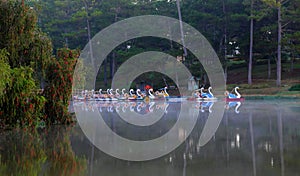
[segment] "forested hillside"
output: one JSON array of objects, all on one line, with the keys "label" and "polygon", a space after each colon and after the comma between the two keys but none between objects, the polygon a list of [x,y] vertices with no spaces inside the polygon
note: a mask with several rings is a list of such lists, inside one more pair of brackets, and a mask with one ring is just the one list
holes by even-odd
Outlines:
[{"label": "forested hillside", "polygon": [[[45,0],[31,3],[39,12],[39,19],[38,23],[42,30],[48,34],[51,38],[55,49],[65,46],[72,48],[78,48],[82,49],[93,36],[106,27],[118,21],[131,17],[141,15],[160,15],[178,18],[178,4],[181,11],[182,20],[191,25],[201,32],[210,42],[224,64],[224,70],[229,65],[227,61],[231,59],[237,59],[245,61],[251,72],[252,70],[251,66],[256,64],[256,60],[265,60],[270,63],[277,62],[277,57],[283,62],[290,62],[293,70],[293,63],[300,53],[300,0],[294,0],[285,1],[279,0],[195,0],[92,0]],[[180,46],[168,41],[163,41],[155,39],[137,39],[126,42],[123,46],[115,49],[105,63],[105,70],[102,66],[102,75],[98,77],[107,85],[107,79],[112,76],[120,64],[133,55],[148,50],[158,50],[170,53],[175,56],[183,53]],[[185,63],[196,77],[200,77],[203,81],[205,72],[198,69],[202,66],[193,64],[193,56],[189,55],[186,59]],[[251,73],[248,73],[248,81],[251,85],[251,77]],[[131,46],[129,51],[126,49],[127,44]],[[282,71],[277,70],[277,75]],[[282,69],[279,64],[278,69]],[[279,36],[279,29],[281,36]]]}]

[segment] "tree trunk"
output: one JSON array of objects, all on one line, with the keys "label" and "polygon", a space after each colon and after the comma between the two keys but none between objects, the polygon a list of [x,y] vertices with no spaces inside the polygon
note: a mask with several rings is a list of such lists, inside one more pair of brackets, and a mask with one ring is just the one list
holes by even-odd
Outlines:
[{"label": "tree trunk", "polygon": [[187,54],[187,50],[185,46],[187,45],[185,45],[184,36],[182,21],[182,18],[181,13],[180,4],[179,0],[175,1],[177,2],[177,8],[179,19],[180,25],[181,39],[183,47],[184,52],[183,56],[185,56],[186,58]]},{"label": "tree trunk", "polygon": [[[91,61],[91,64],[93,68],[93,70],[96,76],[97,74],[98,71],[94,62],[93,51],[91,40],[91,32],[89,19],[88,6],[87,2],[85,1],[84,0],[85,9],[87,14],[86,19],[87,31],[89,47],[90,56],[91,58],[90,57]],[[95,75],[94,77],[94,81],[96,81],[96,77]]]},{"label": "tree trunk", "polygon": [[[110,77],[112,80],[115,73],[116,62],[115,61],[116,54],[115,51],[113,51],[112,56],[110,60]],[[117,22],[118,20],[118,18],[119,8],[116,8],[115,13],[115,17],[114,21]]]},{"label": "tree trunk", "polygon": [[227,84],[228,70],[227,61],[225,64],[224,74],[225,78],[225,84]]},{"label": "tree trunk", "polygon": [[268,79],[272,78],[271,77],[271,61],[269,57],[268,59]]},{"label": "tree trunk", "polygon": [[86,20],[87,26],[88,36],[89,48],[91,56],[91,61],[93,66],[96,66],[94,65],[94,61],[93,58],[94,60],[93,53],[93,52],[91,40],[91,35],[90,24],[88,18]]},{"label": "tree trunk", "polygon": [[169,42],[170,40],[170,49],[173,50],[173,45],[172,32],[170,24],[168,24],[169,28],[169,33],[170,37]]},{"label": "tree trunk", "polygon": [[112,64],[113,60],[113,55],[109,60],[109,78],[111,78],[112,80],[113,76],[112,77],[113,72],[112,74],[113,71],[112,66],[113,68]]},{"label": "tree trunk", "polygon": [[107,59],[105,59],[104,62],[104,85],[107,86]]},{"label": "tree trunk", "polygon": [[292,55],[291,60],[290,72],[293,72],[294,68],[294,60],[295,56],[293,51]]},{"label": "tree trunk", "polygon": [[225,84],[227,84],[227,79],[228,75],[227,68],[227,18],[226,11],[225,0],[222,0],[223,10],[224,17],[225,19],[224,34],[224,53],[225,69],[224,74],[225,78],[224,78],[225,80]]},{"label": "tree trunk", "polygon": [[115,73],[115,55],[116,55],[114,51],[112,54],[112,56],[110,60],[110,78],[114,78],[113,77]]},{"label": "tree trunk", "polygon": [[276,84],[277,86],[281,86],[281,41],[282,35],[281,37],[282,32],[281,15],[281,5],[280,0],[277,0],[277,3],[279,3],[277,10],[278,8],[278,40],[277,57],[277,79]]},{"label": "tree trunk", "polygon": [[251,85],[252,83],[252,68],[253,52],[253,26],[254,21],[252,15],[253,17],[253,1],[255,0],[251,0],[251,13],[250,28],[250,41],[249,56],[248,74],[248,84]]},{"label": "tree trunk", "polygon": [[204,86],[207,85],[208,80],[207,82],[207,76],[208,75],[204,74]]},{"label": "tree trunk", "polygon": [[68,38],[66,36],[65,41],[65,47],[69,48],[67,47],[69,47],[68,42]]}]

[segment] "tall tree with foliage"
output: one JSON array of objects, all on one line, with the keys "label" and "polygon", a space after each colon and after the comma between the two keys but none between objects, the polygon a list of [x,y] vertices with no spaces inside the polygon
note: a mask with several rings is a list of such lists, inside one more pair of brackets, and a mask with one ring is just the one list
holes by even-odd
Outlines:
[{"label": "tall tree with foliage", "polygon": [[[0,126],[4,126],[9,125],[13,126],[24,125],[34,126],[38,124],[43,120],[49,124],[58,123],[69,123],[71,121],[68,111],[68,104],[71,93],[73,70],[78,56],[78,52],[73,52],[69,50],[62,50],[56,58],[51,57],[52,52],[52,48],[50,40],[45,34],[41,32],[37,26],[37,17],[33,8],[26,5],[18,1],[0,1],[1,37],[0,47],[6,49],[0,49],[0,66],[1,70],[0,79],[1,77],[0,86],[1,91],[0,98]],[[44,91],[37,91],[40,88],[39,83],[45,83],[42,88],[46,87]]]},{"label": "tall tree with foliage", "polygon": [[67,123],[72,123],[73,121],[68,110],[69,103],[72,91],[73,73],[77,60],[79,56],[79,52],[76,50],[71,50],[67,48],[64,48],[57,51],[57,58],[52,58],[51,62],[48,66],[46,72],[48,82],[47,86],[44,91],[43,95],[46,97],[47,101],[45,105],[45,111],[46,115],[45,120],[47,124],[60,123],[64,124]]},{"label": "tall tree with foliage", "polygon": [[282,43],[282,21],[281,12],[282,0],[276,0],[277,12],[278,17],[277,15],[278,20],[277,18],[278,30],[278,40],[277,57],[277,77],[276,84],[277,86],[281,86],[281,74],[282,70],[281,61],[281,51],[282,47],[281,49]]},{"label": "tall tree with foliage", "polygon": [[[15,1],[2,1],[0,6],[1,16],[0,15],[1,31],[0,35],[1,39],[0,46],[2,48],[7,48],[7,51],[10,53],[9,58],[9,62],[12,67],[14,67],[30,65],[30,62],[35,61],[34,52],[35,47],[32,45],[38,42],[36,38],[40,37],[39,40],[44,41],[50,39],[42,38],[44,35],[38,30],[37,25],[37,17],[34,9],[30,7],[26,6],[21,6],[19,2]],[[44,46],[47,43],[43,43]]]},{"label": "tall tree with foliage", "polygon": [[263,0],[265,3],[272,7],[276,9],[277,13],[277,69],[276,71],[277,75],[276,84],[277,86],[281,86],[281,78],[282,68],[281,64],[282,60],[282,44],[283,46],[282,38],[284,30],[283,29],[286,25],[290,23],[291,22],[287,22],[287,24],[282,24],[285,19],[283,19],[283,17],[286,13],[287,11],[284,5],[290,1],[288,0],[284,0],[286,1],[280,0]]},{"label": "tall tree with foliage", "polygon": [[0,33],[1,63],[4,75],[0,76],[4,78],[1,82],[1,89],[3,89],[0,99],[0,122],[1,124],[17,126],[18,125],[35,125],[44,117],[43,108],[44,108],[45,98],[36,91],[38,88],[43,76],[42,72],[44,67],[49,59],[52,51],[50,39],[43,34],[37,27],[37,18],[35,10],[32,8],[19,1],[0,1],[0,21],[1,31]]},{"label": "tall tree with foliage", "polygon": [[[254,0],[250,0],[250,2],[247,0],[245,2],[244,0],[245,9],[246,11],[250,11],[249,20],[250,18],[250,36],[249,40],[250,40],[249,47],[249,51],[248,70],[248,84],[251,85],[252,83],[252,78],[253,62],[253,58],[254,40],[254,23],[257,21],[259,21],[266,16],[267,13],[268,15],[268,8],[263,5],[260,1]],[[250,8],[248,8],[246,7],[250,6]]]},{"label": "tall tree with foliage", "polygon": [[294,61],[296,57],[300,55],[300,1],[298,0],[291,0],[286,3],[286,11],[283,17],[283,21],[285,21],[284,25],[286,29],[284,29],[285,33],[283,37],[283,46],[284,44],[286,50],[290,53],[290,60],[291,64],[290,68],[291,72],[293,72],[294,66]]},{"label": "tall tree with foliage", "polygon": [[41,32],[37,26],[37,18],[36,11],[31,7],[24,5],[17,1],[1,1],[0,4],[0,24],[1,28],[0,37],[0,48],[6,48],[7,52],[9,53],[8,58],[9,65],[13,68],[23,66],[30,66],[34,65],[35,69],[35,73],[34,75],[38,82],[43,82],[43,78],[44,74],[42,72],[52,53],[52,45],[50,39],[42,32]]},{"label": "tall tree with foliage", "polygon": [[250,17],[250,42],[249,55],[248,72],[248,84],[251,85],[252,83],[252,68],[253,52],[253,28],[254,24],[253,13],[254,0],[251,0],[251,7],[250,12],[251,10]]}]

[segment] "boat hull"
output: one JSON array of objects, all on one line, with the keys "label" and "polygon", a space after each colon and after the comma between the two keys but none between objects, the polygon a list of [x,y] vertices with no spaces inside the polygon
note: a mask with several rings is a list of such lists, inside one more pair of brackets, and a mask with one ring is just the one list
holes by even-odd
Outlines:
[{"label": "boat hull", "polygon": [[225,100],[226,102],[239,101],[245,101],[245,98],[244,97],[238,98],[230,98],[226,97]]}]

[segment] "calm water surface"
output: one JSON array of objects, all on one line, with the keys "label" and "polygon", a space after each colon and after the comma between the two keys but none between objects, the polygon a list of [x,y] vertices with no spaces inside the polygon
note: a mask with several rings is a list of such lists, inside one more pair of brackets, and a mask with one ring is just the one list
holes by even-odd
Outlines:
[{"label": "calm water surface", "polygon": [[[6,131],[0,135],[0,175],[79,175],[130,176],[166,175],[170,176],[219,175],[254,175],[270,175],[274,176],[300,175],[300,101],[246,101],[239,103],[227,103],[224,109],[224,113],[216,132],[205,146],[199,145],[199,139],[209,114],[213,112],[215,104],[211,102],[202,103],[198,102],[186,102],[191,111],[199,111],[194,128],[185,141],[175,150],[160,158],[148,161],[140,162],[126,161],[114,158],[99,150],[86,138],[79,125],[71,126],[55,126],[44,129],[39,129],[35,132],[20,130]],[[154,139],[168,132],[176,122],[181,108],[180,103],[157,102],[153,103],[136,102],[106,103],[102,102],[74,103],[75,110],[79,108],[84,112],[100,112],[105,122],[115,133],[128,139],[140,141]],[[141,114],[148,114],[157,111],[161,111],[163,117],[150,126],[140,127],[129,124],[117,115],[121,112],[134,112]],[[186,131],[178,131],[178,138],[182,138]],[[90,119],[93,123],[97,121]],[[100,138],[106,136],[96,136]]]}]

